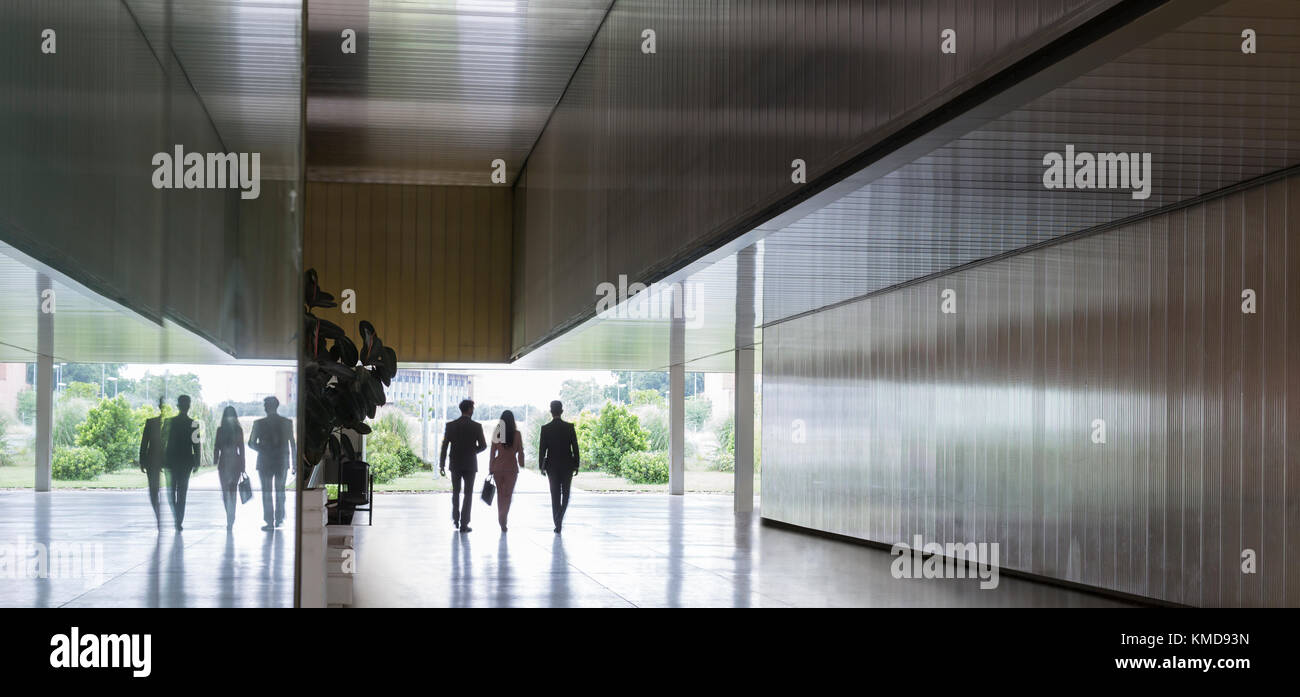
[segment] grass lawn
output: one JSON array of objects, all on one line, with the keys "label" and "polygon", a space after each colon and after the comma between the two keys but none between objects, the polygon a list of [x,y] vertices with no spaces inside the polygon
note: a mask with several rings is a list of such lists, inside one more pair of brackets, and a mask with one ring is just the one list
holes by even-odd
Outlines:
[{"label": "grass lawn", "polygon": [[451,481],[449,476],[435,479],[433,471],[429,470],[417,470],[416,472],[406,476],[398,478],[383,484],[375,484],[376,493],[391,492],[438,492],[451,490]]},{"label": "grass lawn", "polygon": [[[53,486],[57,489],[147,489],[148,483],[146,475],[134,466],[111,473],[105,473],[93,480],[83,481],[69,481],[53,480]],[[18,466],[0,467],[0,488],[33,488],[35,483],[35,466],[18,465]]]},{"label": "grass lawn", "polygon": [[[76,481],[53,480],[53,486],[57,489],[148,489],[148,477],[136,467],[129,467],[114,472],[102,474],[94,480]],[[0,489],[11,488],[33,488],[35,480],[35,467],[24,465],[0,467]],[[215,471],[215,466],[202,467],[191,477],[191,481],[199,476]],[[285,488],[293,491],[295,483],[290,477]],[[162,486],[166,486],[166,478],[165,474],[159,479]],[[256,478],[257,472],[250,469],[250,476]]]},{"label": "grass lawn", "polygon": [[[599,492],[630,492],[667,493],[668,484],[638,484],[598,471],[582,470],[574,480],[574,487],[582,491]],[[55,489],[147,489],[147,476],[136,468],[128,468],[112,473],[106,473],[91,481],[53,481]],[[420,470],[414,473],[374,487],[377,493],[392,492],[445,492],[451,489],[450,477],[435,478],[430,470]],[[734,485],[734,475],[729,472],[688,469],[685,474],[685,490],[694,493],[732,493]],[[35,479],[35,466],[19,465],[0,467],[0,488],[33,488]],[[760,479],[757,475],[754,480],[754,490],[756,494],[760,492]],[[194,477],[213,471],[214,467],[203,467]],[[286,488],[292,491],[294,484],[291,478]]]},{"label": "grass lawn", "polygon": [[[574,487],[584,491],[601,492],[643,492],[666,493],[668,489],[668,484],[635,484],[621,477],[615,477],[599,471],[581,471],[574,481]],[[734,474],[729,472],[688,469],[685,473],[685,491],[693,493],[732,493],[734,489]],[[760,479],[756,476],[754,480],[754,492],[759,493]]]}]

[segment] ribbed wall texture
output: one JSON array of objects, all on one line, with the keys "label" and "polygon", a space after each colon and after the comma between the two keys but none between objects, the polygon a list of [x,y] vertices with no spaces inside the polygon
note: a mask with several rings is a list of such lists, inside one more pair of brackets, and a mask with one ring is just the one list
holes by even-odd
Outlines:
[{"label": "ribbed wall texture", "polygon": [[[885,543],[910,540],[915,533],[935,542],[998,542],[1003,567],[1194,606],[1300,606],[1300,535],[1288,534],[1300,517],[1300,480],[1294,443],[1300,441],[1300,370],[1289,359],[1300,347],[1300,176],[1291,176],[1149,219],[1106,233],[1043,248],[767,327],[763,355],[763,517]],[[955,290],[956,314],[941,313],[941,292]],[[1241,556],[1247,548],[1255,553],[1259,571],[1243,574]],[[1258,311],[1243,314],[1243,289],[1255,291]],[[1105,421],[1105,443],[1092,440],[1097,419]]]},{"label": "ribbed wall texture", "polygon": [[[752,217],[795,191],[790,165],[795,158],[806,161],[809,182],[946,101],[962,84],[1045,45],[1065,25],[1114,5],[1113,0],[918,0],[842,1],[622,0],[616,2],[529,158],[520,180],[524,263],[517,280],[515,351],[528,350],[560,328],[594,313],[595,285],[626,273],[632,281],[656,280],[706,244],[747,231]],[[947,27],[957,30],[957,54],[940,53],[940,32]],[[642,32],[656,31],[656,53],[642,54]]]},{"label": "ribbed wall texture", "polygon": [[381,184],[312,183],[308,185],[303,255],[305,268],[316,268],[322,287],[338,296],[346,288],[356,292],[356,315],[342,316],[338,308],[317,313],[355,334],[358,320],[371,320],[383,341],[395,349],[401,362],[505,362],[508,358],[510,334],[511,190],[507,187],[453,187]]}]

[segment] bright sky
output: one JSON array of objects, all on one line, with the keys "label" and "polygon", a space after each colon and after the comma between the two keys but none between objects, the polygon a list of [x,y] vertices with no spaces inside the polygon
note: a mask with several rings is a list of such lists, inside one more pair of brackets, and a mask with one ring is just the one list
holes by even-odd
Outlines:
[{"label": "bright sky", "polygon": [[559,397],[559,390],[564,381],[570,379],[595,379],[600,385],[612,384],[615,378],[610,371],[531,371],[502,369],[496,370],[470,371],[474,378],[474,399],[480,403],[503,404],[524,404],[544,405]]},{"label": "bright sky", "polygon": [[[256,401],[275,392],[275,374],[284,367],[277,366],[232,366],[175,364],[161,365],[132,364],[124,367],[122,373],[126,378],[139,379],[147,372],[159,375],[169,370],[172,374],[194,373],[199,377],[205,403],[216,403],[227,401]],[[466,371],[475,376],[475,401],[496,404],[515,404],[522,403],[545,404],[559,396],[560,385],[567,379],[594,379],[601,385],[613,384],[615,378],[610,371],[532,371],[505,369]]]},{"label": "bright sky", "polygon": [[[132,379],[140,379],[146,372],[159,375],[169,371],[174,374],[194,373],[199,377],[204,402],[211,404],[227,401],[257,401],[275,393],[275,376],[277,371],[286,369],[280,366],[237,366],[172,364],[160,365],[131,364],[123,368],[122,375]],[[111,384],[108,389],[111,396],[112,390]]]}]

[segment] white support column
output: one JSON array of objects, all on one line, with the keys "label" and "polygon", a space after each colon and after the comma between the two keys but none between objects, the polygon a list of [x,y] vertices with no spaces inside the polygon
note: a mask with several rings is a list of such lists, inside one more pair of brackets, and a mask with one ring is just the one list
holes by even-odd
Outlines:
[{"label": "white support column", "polygon": [[[684,361],[685,345],[685,318],[681,312],[674,311],[670,324],[669,377],[670,474],[669,493],[673,495],[684,495],[684,448],[685,432],[684,409],[685,371]],[[674,288],[674,309],[679,308],[683,300],[679,295],[682,291],[681,286]]]},{"label": "white support column", "polygon": [[750,246],[737,253],[737,265],[735,331],[734,406],[734,511],[738,513],[753,511],[754,437],[754,379],[755,361],[754,340],[755,306],[755,247]]},{"label": "white support column", "polygon": [[53,324],[57,298],[47,295],[46,291],[53,292],[49,278],[43,274],[37,274],[37,343],[35,439],[35,490],[39,492],[51,491],[52,483],[52,426],[54,389],[53,370]]},{"label": "white support column", "polygon": [[430,400],[429,371],[421,369],[420,374],[420,400],[421,428],[421,458],[428,463],[428,415],[431,399]]},{"label": "white support column", "polygon": [[737,350],[735,354],[734,435],[735,441],[734,456],[734,512],[749,512],[753,510],[754,450],[754,374],[755,350],[751,347]]}]

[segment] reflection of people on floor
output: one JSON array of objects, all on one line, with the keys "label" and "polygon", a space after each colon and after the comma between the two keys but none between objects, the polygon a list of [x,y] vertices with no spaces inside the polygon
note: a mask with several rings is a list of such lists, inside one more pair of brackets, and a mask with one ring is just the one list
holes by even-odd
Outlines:
[{"label": "reflection of people on floor", "polygon": [[494,432],[491,448],[489,470],[497,488],[497,501],[499,522],[502,532],[507,532],[507,518],[512,495],[519,471],[524,468],[523,438],[518,434],[514,414],[508,410],[502,413],[500,422]]},{"label": "reflection of people on floor", "polygon": [[548,477],[550,488],[554,521],[555,525],[554,532],[560,533],[569,500],[572,479],[579,469],[580,455],[574,424],[562,420],[563,404],[557,400],[550,403],[553,420],[542,426],[539,441],[539,454],[538,459],[540,472]]},{"label": "reflection of people on floor", "polygon": [[165,422],[163,429],[163,437],[165,444],[165,467],[168,503],[173,513],[176,532],[182,532],[189,478],[200,467],[200,438],[199,423],[189,417],[190,397],[182,394],[177,401],[178,414]]},{"label": "reflection of people on floor", "polygon": [[233,527],[238,500],[238,485],[245,472],[245,449],[242,429],[239,424],[237,413],[233,406],[227,406],[223,412],[221,423],[214,439],[214,449],[213,460],[217,466],[228,531]]},{"label": "reflection of people on floor", "polygon": [[161,396],[158,400],[159,415],[145,420],[140,447],[139,460],[140,470],[147,474],[150,501],[154,511],[158,530],[161,530],[161,522],[159,492],[164,453],[164,446],[162,438],[162,409],[164,402]]},{"label": "reflection of people on floor", "polygon": [[296,444],[294,440],[292,421],[278,414],[279,401],[275,396],[264,398],[264,406],[267,416],[254,422],[248,445],[258,453],[257,464],[261,485],[265,524],[262,529],[269,532],[282,525],[285,515],[285,480],[288,472],[296,473],[296,466],[290,466],[296,457]]},{"label": "reflection of people on floor", "polygon": [[[462,532],[471,532],[469,525],[474,481],[477,470],[477,454],[487,448],[481,425],[472,419],[474,404],[472,400],[466,399],[460,402],[461,417],[446,424],[440,455],[439,474],[446,475],[448,453],[450,449],[452,488],[452,514],[454,526]],[[461,501],[463,489],[463,507]]]}]

